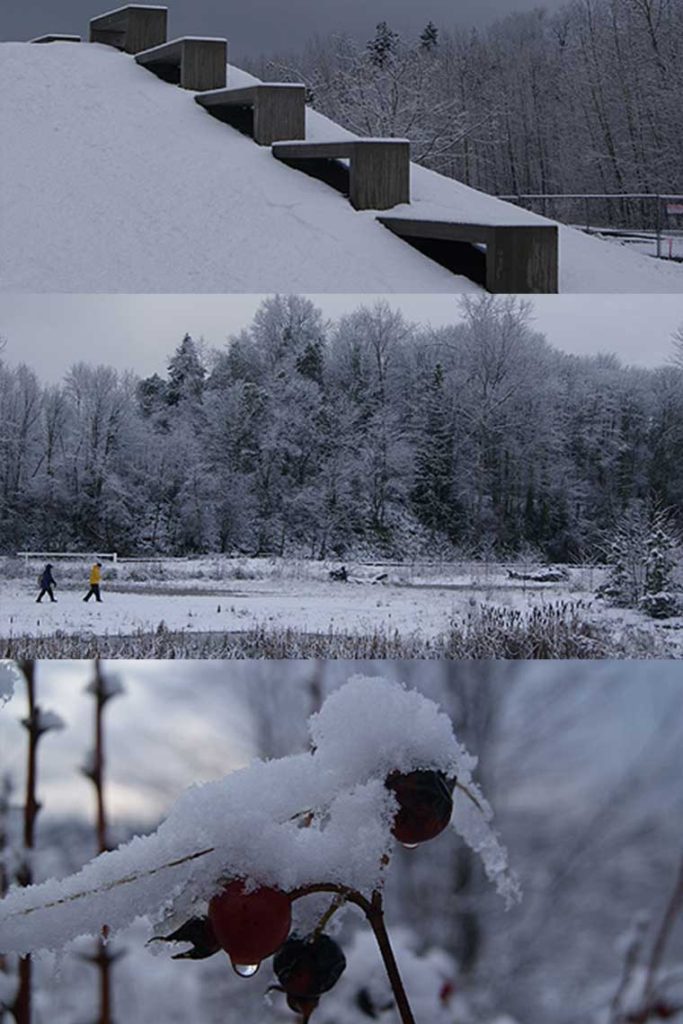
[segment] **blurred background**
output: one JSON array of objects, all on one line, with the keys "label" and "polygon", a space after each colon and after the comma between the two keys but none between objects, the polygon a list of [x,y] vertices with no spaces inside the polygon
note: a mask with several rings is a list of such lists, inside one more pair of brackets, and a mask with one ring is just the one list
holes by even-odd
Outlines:
[{"label": "blurred background", "polygon": [[[192,783],[217,778],[259,757],[279,757],[308,747],[306,720],[330,692],[356,673],[404,681],[438,702],[452,718],[457,736],[480,759],[476,776],[494,807],[497,826],[525,892],[523,902],[508,912],[482,876],[477,861],[450,830],[416,850],[398,849],[388,878],[387,917],[418,1024],[510,1024],[609,1022],[683,1017],[683,923],[675,918],[658,969],[657,1007],[640,1019],[628,991],[640,978],[636,959],[646,963],[675,887],[683,850],[683,680],[680,665],[663,662],[101,662],[43,662],[33,665],[34,692],[42,714],[56,712],[64,728],[47,728],[37,748],[37,796],[42,806],[35,823],[34,880],[71,873],[98,852],[96,787],[93,783],[97,684],[113,696],[101,705],[103,759],[100,764],[108,846],[154,829],[174,800]],[[145,947],[150,925],[142,921],[109,942],[110,1022],[134,1024],[151,1021],[246,1022],[297,1021],[277,992],[263,997],[274,978],[267,963],[251,981],[235,977],[223,953],[203,962],[171,961],[167,948]],[[88,938],[58,957],[39,955],[34,962],[32,1024],[84,1024],[103,1021],[97,941]],[[368,1020],[398,1021],[371,936],[359,915],[346,911],[334,927],[350,964],[340,984],[320,1002],[313,1024],[367,1024]],[[28,743],[26,689],[22,684],[0,714],[0,883],[6,886],[16,873],[24,812]],[[9,1007],[16,980],[16,960],[0,958],[0,1001]],[[8,1010],[1,1023],[15,1022]]]}]

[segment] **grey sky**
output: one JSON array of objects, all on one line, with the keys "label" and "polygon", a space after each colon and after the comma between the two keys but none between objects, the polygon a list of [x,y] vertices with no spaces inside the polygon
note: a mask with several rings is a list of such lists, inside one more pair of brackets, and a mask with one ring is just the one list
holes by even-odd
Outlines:
[{"label": "grey sky", "polygon": [[[420,3],[415,0],[344,0],[335,4],[329,0],[257,0],[169,0],[169,31],[172,37],[185,34],[197,35],[208,34],[228,37],[232,59],[238,62],[245,57],[299,49],[307,38],[332,32],[345,32],[363,39],[370,38],[378,21],[386,20],[404,35],[416,35],[430,19],[444,29],[487,24],[499,16],[543,6],[549,10],[556,10],[565,0],[546,0],[542,5],[532,0],[432,0]],[[86,37],[89,18],[123,4],[107,0],[2,0],[0,38],[21,40],[50,32],[79,34]]]},{"label": "grey sky", "polygon": [[[1,357],[11,366],[25,361],[44,381],[57,382],[74,362],[102,363],[143,375],[165,371],[167,361],[186,332],[214,347],[223,347],[229,335],[248,325],[264,295],[0,295],[0,336],[8,340]],[[616,353],[622,361],[648,367],[665,364],[671,352],[671,335],[683,322],[683,296],[665,295],[530,296],[535,313],[534,327],[543,332],[554,347],[575,354]],[[400,307],[411,321],[439,326],[461,319],[458,296],[424,294],[388,296],[332,294],[310,296],[329,318],[336,318],[362,304],[369,305],[385,297],[393,307]]]}]

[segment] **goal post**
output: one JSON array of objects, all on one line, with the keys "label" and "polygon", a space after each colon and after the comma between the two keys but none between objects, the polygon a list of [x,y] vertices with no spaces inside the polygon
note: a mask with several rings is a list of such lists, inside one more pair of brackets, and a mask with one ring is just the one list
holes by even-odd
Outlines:
[{"label": "goal post", "polygon": [[47,551],[18,551],[16,556],[24,558],[25,567],[27,567],[30,559],[34,559],[85,560],[109,560],[115,565],[118,560],[118,554],[115,552],[69,552]]}]

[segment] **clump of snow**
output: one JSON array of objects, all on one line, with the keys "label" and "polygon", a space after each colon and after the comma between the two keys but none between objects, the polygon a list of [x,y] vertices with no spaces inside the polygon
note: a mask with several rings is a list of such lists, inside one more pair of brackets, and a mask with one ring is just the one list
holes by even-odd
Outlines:
[{"label": "clump of snow", "polygon": [[328,698],[320,712],[309,720],[313,752],[252,764],[217,781],[191,787],[175,804],[156,832],[98,857],[73,876],[10,892],[0,904],[0,951],[24,953],[39,948],[58,948],[81,934],[98,934],[105,924],[113,932],[143,915],[166,923],[180,921],[204,909],[206,901],[230,878],[243,877],[249,885],[272,885],[287,891],[329,882],[369,895],[383,884],[387,860],[395,841],[390,831],[397,802],[384,783],[388,772],[433,768],[454,776],[474,794],[482,810],[459,792],[452,826],[482,856],[488,875],[508,901],[518,895],[516,884],[507,874],[506,855],[488,822],[492,813],[470,781],[475,761],[456,740],[449,719],[425,696],[380,678],[355,677]]},{"label": "clump of snow", "polygon": [[10,700],[14,692],[15,685],[21,678],[21,673],[14,661],[6,660],[0,660],[0,708]]},{"label": "clump of snow", "polygon": [[414,690],[401,689],[397,700],[397,685],[381,679],[374,679],[370,687],[365,677],[356,677],[328,697],[322,709],[310,719],[310,733],[322,767],[339,774],[340,779],[366,778],[381,771],[385,775],[394,770],[405,772],[422,768],[431,768],[450,774],[470,773],[477,763],[454,738],[451,720],[433,703]]}]

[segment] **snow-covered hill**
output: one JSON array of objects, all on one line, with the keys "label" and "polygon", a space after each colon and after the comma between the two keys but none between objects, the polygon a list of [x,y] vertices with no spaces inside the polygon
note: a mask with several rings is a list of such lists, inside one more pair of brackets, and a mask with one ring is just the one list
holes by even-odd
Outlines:
[{"label": "snow-covered hill", "polygon": [[[195,104],[193,94],[160,81],[125,54],[101,45],[0,43],[0,134],[4,143],[0,173],[0,290],[8,292],[270,292],[440,292],[477,290],[477,286],[430,261],[378,224],[372,212],[356,212],[340,194],[323,184],[274,160],[268,147],[260,147],[234,129],[215,120]],[[683,292],[683,267],[663,264],[563,227],[560,232],[560,291]],[[539,218],[420,167],[412,166],[412,204],[397,211],[431,219],[459,217],[508,223]],[[349,135],[322,116],[308,110],[307,138],[321,140]],[[228,83],[238,87],[253,79],[231,66]]]}]

